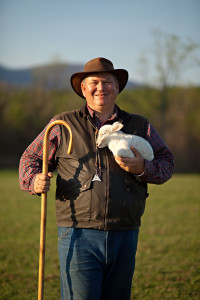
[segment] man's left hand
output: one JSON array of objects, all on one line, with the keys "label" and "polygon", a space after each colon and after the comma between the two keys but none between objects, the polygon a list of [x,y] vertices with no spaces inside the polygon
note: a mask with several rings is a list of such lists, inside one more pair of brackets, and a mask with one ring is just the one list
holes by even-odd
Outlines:
[{"label": "man's left hand", "polygon": [[135,148],[131,147],[131,149],[135,156],[134,158],[130,158],[124,157],[115,156],[115,159],[117,163],[118,163],[120,167],[126,171],[136,175],[139,175],[143,173],[145,168],[145,163],[143,158],[139,152]]}]

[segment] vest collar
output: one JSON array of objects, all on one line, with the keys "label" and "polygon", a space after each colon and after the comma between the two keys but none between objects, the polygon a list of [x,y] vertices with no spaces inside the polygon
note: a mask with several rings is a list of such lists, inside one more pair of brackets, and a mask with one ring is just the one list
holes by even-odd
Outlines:
[{"label": "vest collar", "polygon": [[[123,121],[127,120],[130,116],[130,114],[120,109],[118,105],[117,107],[118,111],[118,116],[117,120],[119,121]],[[79,115],[84,118],[88,118],[89,114],[87,107],[87,104],[86,104],[82,106],[79,111]]]}]

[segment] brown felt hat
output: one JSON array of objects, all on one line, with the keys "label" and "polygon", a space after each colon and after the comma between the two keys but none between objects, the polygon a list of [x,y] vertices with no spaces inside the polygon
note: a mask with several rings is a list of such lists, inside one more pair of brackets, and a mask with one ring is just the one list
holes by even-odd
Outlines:
[{"label": "brown felt hat", "polygon": [[126,70],[122,69],[114,69],[112,62],[105,58],[100,57],[91,60],[85,64],[83,72],[79,72],[72,75],[71,78],[71,83],[72,87],[77,94],[81,97],[85,99],[85,98],[82,93],[81,87],[81,83],[84,78],[92,74],[99,73],[110,73],[116,76],[118,80],[119,84],[119,93],[123,90],[127,83],[128,79],[128,73]]}]

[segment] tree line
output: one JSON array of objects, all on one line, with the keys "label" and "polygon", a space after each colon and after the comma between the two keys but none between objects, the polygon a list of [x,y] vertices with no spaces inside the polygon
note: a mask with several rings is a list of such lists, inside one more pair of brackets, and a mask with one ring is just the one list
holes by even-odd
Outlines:
[{"label": "tree line", "polygon": [[[175,172],[200,172],[200,116],[200,87],[177,87],[166,87],[164,93],[165,101],[164,111],[162,98],[163,96],[163,89],[146,87],[130,90],[126,90],[119,94],[117,100],[117,104],[123,109],[131,113],[135,113],[145,116],[158,131],[172,151],[175,157]],[[18,167],[19,160],[24,150],[40,132],[53,116],[61,112],[73,110],[83,105],[84,101],[72,91],[66,90],[44,90],[40,88],[28,89],[17,89],[13,87],[0,86],[0,139],[1,143],[0,168],[14,168]]]}]

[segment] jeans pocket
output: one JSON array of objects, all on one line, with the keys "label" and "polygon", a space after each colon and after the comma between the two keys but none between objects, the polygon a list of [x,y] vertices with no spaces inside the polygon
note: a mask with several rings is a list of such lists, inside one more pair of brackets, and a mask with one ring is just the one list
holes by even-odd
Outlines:
[{"label": "jeans pocket", "polygon": [[69,233],[71,229],[70,227],[58,227],[58,241],[59,241],[65,238]]}]

